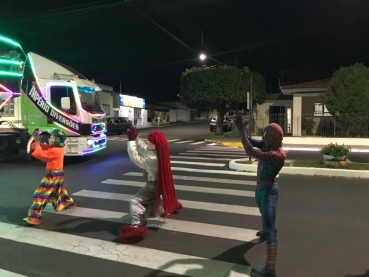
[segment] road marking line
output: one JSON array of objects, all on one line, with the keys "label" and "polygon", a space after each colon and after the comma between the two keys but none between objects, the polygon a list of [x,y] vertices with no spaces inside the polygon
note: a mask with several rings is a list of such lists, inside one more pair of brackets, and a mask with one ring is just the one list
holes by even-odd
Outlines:
[{"label": "road marking line", "polygon": [[[166,218],[164,223],[162,218],[157,217],[155,218],[148,218],[148,227],[158,228],[170,231],[175,231],[197,235],[226,239],[251,242],[258,242],[259,240],[256,234],[257,230],[248,229],[235,227],[231,227],[220,225],[209,224]],[[131,220],[130,214],[126,213],[104,210],[80,207],[73,209],[59,212],[55,212],[52,206],[50,204],[46,206],[44,211],[50,213],[79,217],[102,220],[112,222],[116,222],[130,224]]]},{"label": "road marking line", "polygon": [[194,149],[196,150],[212,151],[217,150],[229,152],[245,152],[245,150],[240,148],[229,148],[225,147],[221,148],[222,147],[216,147],[213,146],[209,147],[202,147]]},{"label": "road marking line", "polygon": [[194,172],[207,173],[218,174],[235,175],[252,176],[256,176],[256,172],[250,172],[236,171],[218,170],[214,170],[198,169],[190,168],[176,167],[172,167],[172,171],[179,171]]},{"label": "road marking line", "polygon": [[201,142],[191,143],[191,145],[196,145],[206,143],[203,141],[199,141]]},{"label": "road marking line", "polygon": [[[251,197],[255,197],[255,192],[253,191],[235,190],[219,188],[205,187],[192,186],[186,185],[181,185],[175,184],[175,186],[176,190],[181,191],[197,192],[201,193],[216,194],[230,195],[237,196]],[[145,182],[135,181],[116,180],[114,179],[108,179],[100,183],[107,184],[124,186],[143,187],[145,184]]]},{"label": "road marking line", "polygon": [[181,139],[174,139],[170,140],[167,140],[167,142],[171,142],[178,141]]},{"label": "road marking line", "polygon": [[251,272],[251,267],[232,263],[181,254],[136,246],[132,245],[128,245],[74,235],[26,227],[22,227],[18,225],[0,222],[0,237],[5,239],[37,246],[45,247],[62,251],[72,253],[128,264],[150,269],[163,271],[169,273],[196,277],[205,276],[220,277],[224,276],[235,277],[243,277]]},{"label": "road marking line", "polygon": [[[256,216],[260,216],[259,209],[255,207],[251,207],[234,205],[223,204],[207,202],[203,202],[186,200],[179,200],[183,205],[185,207],[189,209],[202,210],[230,213]],[[81,190],[71,195],[93,198],[125,201],[130,201],[135,195],[106,192],[101,191]]]},{"label": "road marking line", "polygon": [[[247,185],[256,186],[256,181],[235,180],[231,179],[212,178],[204,177],[185,176],[179,175],[173,175],[174,180],[198,181],[201,182],[221,183],[230,184],[243,185]],[[130,176],[141,177],[142,179],[143,175],[142,172],[127,172],[129,173],[124,173],[123,176]]]},{"label": "road marking line", "polygon": [[206,166],[223,167],[227,164],[223,163],[209,163],[197,162],[181,161],[175,161],[171,160],[171,163],[174,164],[188,164],[193,165]]},{"label": "road marking line", "polygon": [[189,156],[191,157],[183,156],[171,156],[171,158],[187,159],[200,160],[208,160],[225,161],[229,161],[233,159],[231,158],[213,158],[199,157],[195,157]]},{"label": "road marking line", "polygon": [[179,155],[197,156],[202,156],[219,157],[221,155],[222,157],[237,158],[244,158],[248,157],[245,153],[244,155],[232,154],[215,154],[199,153],[190,153],[184,152],[186,153],[179,153]]},{"label": "road marking line", "polygon": [[184,141],[174,142],[177,144],[181,144],[191,142],[193,142],[193,140],[186,140],[188,141]]},{"label": "road marking line", "polygon": [[246,155],[246,152],[244,151],[229,151],[223,150],[225,151],[206,150],[188,150],[185,152],[194,153],[210,153],[227,154],[242,154]]}]

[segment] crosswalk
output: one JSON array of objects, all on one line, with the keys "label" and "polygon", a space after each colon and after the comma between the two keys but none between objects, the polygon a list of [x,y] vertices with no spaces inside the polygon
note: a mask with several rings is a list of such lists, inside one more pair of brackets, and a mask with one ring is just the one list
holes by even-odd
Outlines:
[{"label": "crosswalk", "polygon": [[[66,252],[115,262],[122,264],[122,269],[129,265],[170,274],[164,276],[222,277],[220,276],[239,277],[250,276],[252,267],[239,256],[226,255],[217,257],[218,252],[213,255],[208,254],[214,246],[214,251],[227,251],[232,246],[248,243],[255,244],[259,242],[256,233],[260,227],[260,214],[254,202],[254,194],[256,174],[251,172],[240,172],[230,171],[226,166],[229,160],[246,157],[242,149],[234,149],[218,146],[205,145],[200,147],[171,156],[172,170],[178,198],[184,207],[178,215],[167,218],[151,218],[148,223],[149,235],[145,240],[135,245],[125,245],[102,238],[97,232],[86,236],[82,233],[49,231],[41,225],[37,228],[21,228],[17,225],[0,222],[0,239],[6,239]],[[119,179],[107,179],[101,182],[99,186],[87,187],[71,194],[78,204],[78,208],[56,213],[49,204],[44,211],[49,217],[63,217],[75,220],[91,220],[98,225],[108,224],[117,229],[123,224],[130,224],[129,201],[144,183],[142,173],[138,167],[137,170],[123,173]],[[182,247],[173,247],[177,244]],[[142,275],[129,275],[135,277]]]},{"label": "crosswalk", "polygon": [[[170,139],[169,138],[168,143],[182,144],[199,145],[204,144],[208,144],[208,143],[203,140],[188,140],[174,139]],[[117,141],[121,142],[128,141],[127,137],[125,136],[108,136],[107,139],[109,141]],[[216,143],[209,143],[210,146],[211,145],[216,145]],[[143,140],[145,140],[144,138]]]}]

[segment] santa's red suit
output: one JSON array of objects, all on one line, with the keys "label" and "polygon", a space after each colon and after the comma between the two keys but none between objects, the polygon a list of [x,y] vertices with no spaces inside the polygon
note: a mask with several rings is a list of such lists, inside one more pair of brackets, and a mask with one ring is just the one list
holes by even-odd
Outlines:
[{"label": "santa's red suit", "polygon": [[143,175],[146,180],[145,186],[139,190],[130,203],[131,225],[121,227],[119,234],[120,242],[127,244],[133,244],[145,238],[148,232],[147,223],[148,216],[161,216],[165,217],[171,214],[177,214],[182,207],[176,196],[171,168],[169,147],[166,138],[163,133],[155,131],[150,133],[148,137],[148,141],[155,145],[155,151],[151,151],[147,150],[147,143],[138,138],[138,131],[134,128],[130,128],[127,132],[129,141],[127,145],[129,157],[133,163],[144,170]]}]

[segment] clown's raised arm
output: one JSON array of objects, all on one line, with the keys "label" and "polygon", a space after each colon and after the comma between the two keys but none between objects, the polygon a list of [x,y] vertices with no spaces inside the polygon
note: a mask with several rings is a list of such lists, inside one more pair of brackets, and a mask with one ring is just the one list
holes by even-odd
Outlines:
[{"label": "clown's raised arm", "polygon": [[137,140],[129,141],[127,144],[127,151],[131,161],[136,165],[141,168],[153,173],[158,171],[158,169],[157,158],[154,151],[148,151],[146,148],[147,146],[145,142],[139,139],[135,139]]}]

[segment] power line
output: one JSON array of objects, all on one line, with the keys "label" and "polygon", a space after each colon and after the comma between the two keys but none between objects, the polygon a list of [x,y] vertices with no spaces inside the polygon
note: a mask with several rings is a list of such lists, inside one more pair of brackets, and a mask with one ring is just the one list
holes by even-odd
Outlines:
[{"label": "power line", "polygon": [[179,18],[182,18],[182,22],[183,21],[185,25],[186,23],[184,22],[186,21],[188,22],[187,25],[191,28],[190,24],[191,26],[192,24],[192,28],[197,29],[197,30],[199,33],[203,30],[201,30],[194,24],[183,15],[175,9],[168,3],[164,0],[157,0],[163,2],[163,5],[169,7],[167,8],[172,10],[174,14],[177,14]]},{"label": "power line", "polygon": [[[150,6],[151,4],[154,8],[155,9],[172,23],[181,30],[192,38],[196,41],[199,42],[199,40],[191,31],[182,24],[174,17],[170,14],[165,11],[164,10],[160,5],[156,4],[156,6],[155,7],[150,1]],[[155,3],[154,0],[152,3]],[[162,9],[157,9],[160,8]]]},{"label": "power line", "polygon": [[[181,17],[180,14],[175,12],[175,10],[171,9],[169,5],[166,4],[166,3],[159,0],[158,1],[159,4],[160,2],[160,6],[163,7],[163,11],[165,9],[167,12],[169,14],[180,24],[185,28],[191,32],[197,39],[199,36],[200,31],[197,32],[197,27],[194,28],[184,22],[180,17]],[[195,31],[191,31],[194,29],[195,29]]]},{"label": "power line", "polygon": [[196,51],[183,42],[168,31],[157,23],[150,18],[140,10],[134,6],[131,2],[128,3],[137,11],[147,19],[169,35],[182,45],[184,47],[194,52],[194,53],[198,53]]}]

